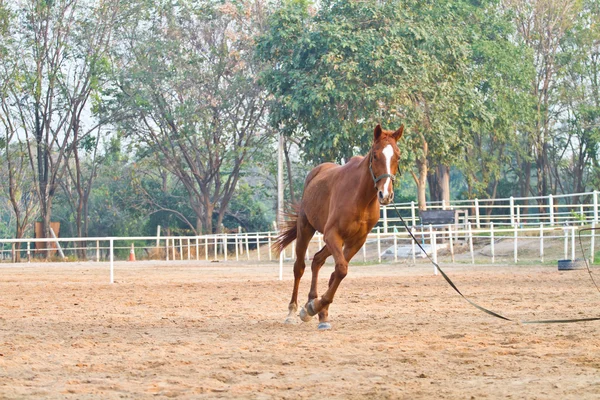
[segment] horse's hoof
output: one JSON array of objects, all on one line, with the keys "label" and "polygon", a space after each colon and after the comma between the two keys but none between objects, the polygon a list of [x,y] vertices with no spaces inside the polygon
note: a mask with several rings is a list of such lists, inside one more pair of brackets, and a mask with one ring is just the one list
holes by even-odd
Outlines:
[{"label": "horse's hoof", "polygon": [[299,315],[302,321],[304,322],[308,322],[311,320],[312,316],[310,316],[304,307],[301,307],[301,309]]},{"label": "horse's hoof", "polygon": [[296,324],[296,318],[293,316],[289,316],[285,319],[284,324]]},{"label": "horse's hoof", "polygon": [[314,310],[314,299],[306,303],[305,307],[302,307],[300,311],[300,317],[302,321],[306,322],[310,321],[313,316],[317,314]]},{"label": "horse's hoof", "polygon": [[318,330],[330,330],[331,328],[331,324],[328,322],[322,322],[318,324]]}]

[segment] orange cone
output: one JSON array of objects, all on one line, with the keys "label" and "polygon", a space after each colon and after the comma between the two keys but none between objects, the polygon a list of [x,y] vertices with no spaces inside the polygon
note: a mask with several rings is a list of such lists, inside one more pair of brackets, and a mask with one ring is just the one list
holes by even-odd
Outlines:
[{"label": "orange cone", "polygon": [[136,261],[135,256],[134,247],[134,243],[133,245],[132,243],[129,257],[129,261]]}]

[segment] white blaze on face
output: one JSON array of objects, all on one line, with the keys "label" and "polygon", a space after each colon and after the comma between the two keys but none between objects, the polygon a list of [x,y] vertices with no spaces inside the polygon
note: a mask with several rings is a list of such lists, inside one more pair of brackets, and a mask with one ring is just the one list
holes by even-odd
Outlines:
[{"label": "white blaze on face", "polygon": [[[391,174],[391,160],[394,153],[392,146],[388,144],[382,151],[386,161],[386,166],[387,174]],[[391,184],[391,180],[388,176],[384,184],[383,191],[383,197],[386,198],[391,194],[392,188]]]}]

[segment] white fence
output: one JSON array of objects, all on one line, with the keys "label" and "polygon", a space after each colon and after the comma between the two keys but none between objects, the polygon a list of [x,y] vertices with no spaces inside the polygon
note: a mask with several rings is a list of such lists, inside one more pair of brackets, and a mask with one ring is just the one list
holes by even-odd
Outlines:
[{"label": "white fence", "polygon": [[[533,258],[542,262],[558,259],[556,251],[545,259],[545,249],[549,241],[553,241],[552,247],[556,248],[558,240],[564,244],[560,257],[575,259],[579,252],[576,238],[580,229],[598,227],[598,191],[588,193],[540,198],[513,198],[496,200],[492,203],[480,200],[451,202],[451,205],[429,204],[430,209],[459,209],[462,213],[462,220],[456,225],[440,226],[422,226],[414,203],[396,205],[418,240],[436,262],[439,249],[443,247],[444,256],[455,262],[455,247],[463,248],[461,262],[476,262],[475,246],[486,246],[486,262],[494,263],[497,257],[495,246],[500,242],[512,241],[512,260],[516,263],[522,261],[519,256],[520,244],[524,241],[539,241],[539,256]],[[63,259],[77,258],[77,253],[83,251],[87,260],[109,261],[111,283],[114,278],[114,260],[141,259],[158,259],[168,261],[216,260],[223,261],[280,261],[280,277],[283,263],[294,259],[294,242],[278,260],[270,248],[278,232],[255,232],[251,233],[234,233],[193,236],[105,237],[38,239],[0,239],[0,259],[15,262],[17,257],[26,262],[32,260],[37,253],[45,257],[50,253]],[[379,262],[403,259],[415,263],[421,255],[420,250],[402,226],[392,206],[382,207],[382,217],[379,224],[369,236],[366,243],[353,260],[366,262]],[[596,230],[587,229],[583,236],[586,248],[583,255],[594,263]],[[310,256],[323,246],[322,234],[315,234],[306,257]],[[46,243],[43,249],[32,249],[32,243]],[[542,204],[531,205],[532,200]],[[467,258],[464,250],[468,246]]]},{"label": "white fence", "polygon": [[[532,225],[546,224],[550,226],[565,225],[585,225],[594,222],[598,225],[599,219],[599,191],[564,195],[553,195],[534,197],[514,197],[498,199],[451,200],[449,205],[442,202],[427,202],[427,209],[451,209],[460,210],[464,218],[463,223],[470,222],[478,229],[493,224],[497,226]],[[409,225],[415,226],[420,224],[418,212],[418,207],[415,202],[399,203],[392,206],[382,206],[382,216],[380,224],[387,233],[391,226],[399,225],[399,219],[394,212],[394,208],[398,209]]]}]

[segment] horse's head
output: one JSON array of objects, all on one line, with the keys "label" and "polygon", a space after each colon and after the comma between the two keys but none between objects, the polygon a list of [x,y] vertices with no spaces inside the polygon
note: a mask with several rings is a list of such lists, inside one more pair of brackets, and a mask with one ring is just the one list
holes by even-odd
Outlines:
[{"label": "horse's head", "polygon": [[403,134],[404,126],[402,125],[398,130],[394,131],[383,130],[379,124],[374,128],[374,139],[370,154],[369,168],[377,191],[380,204],[385,205],[390,204],[394,197],[393,184],[398,167],[398,163],[400,152],[397,146],[397,142]]}]

